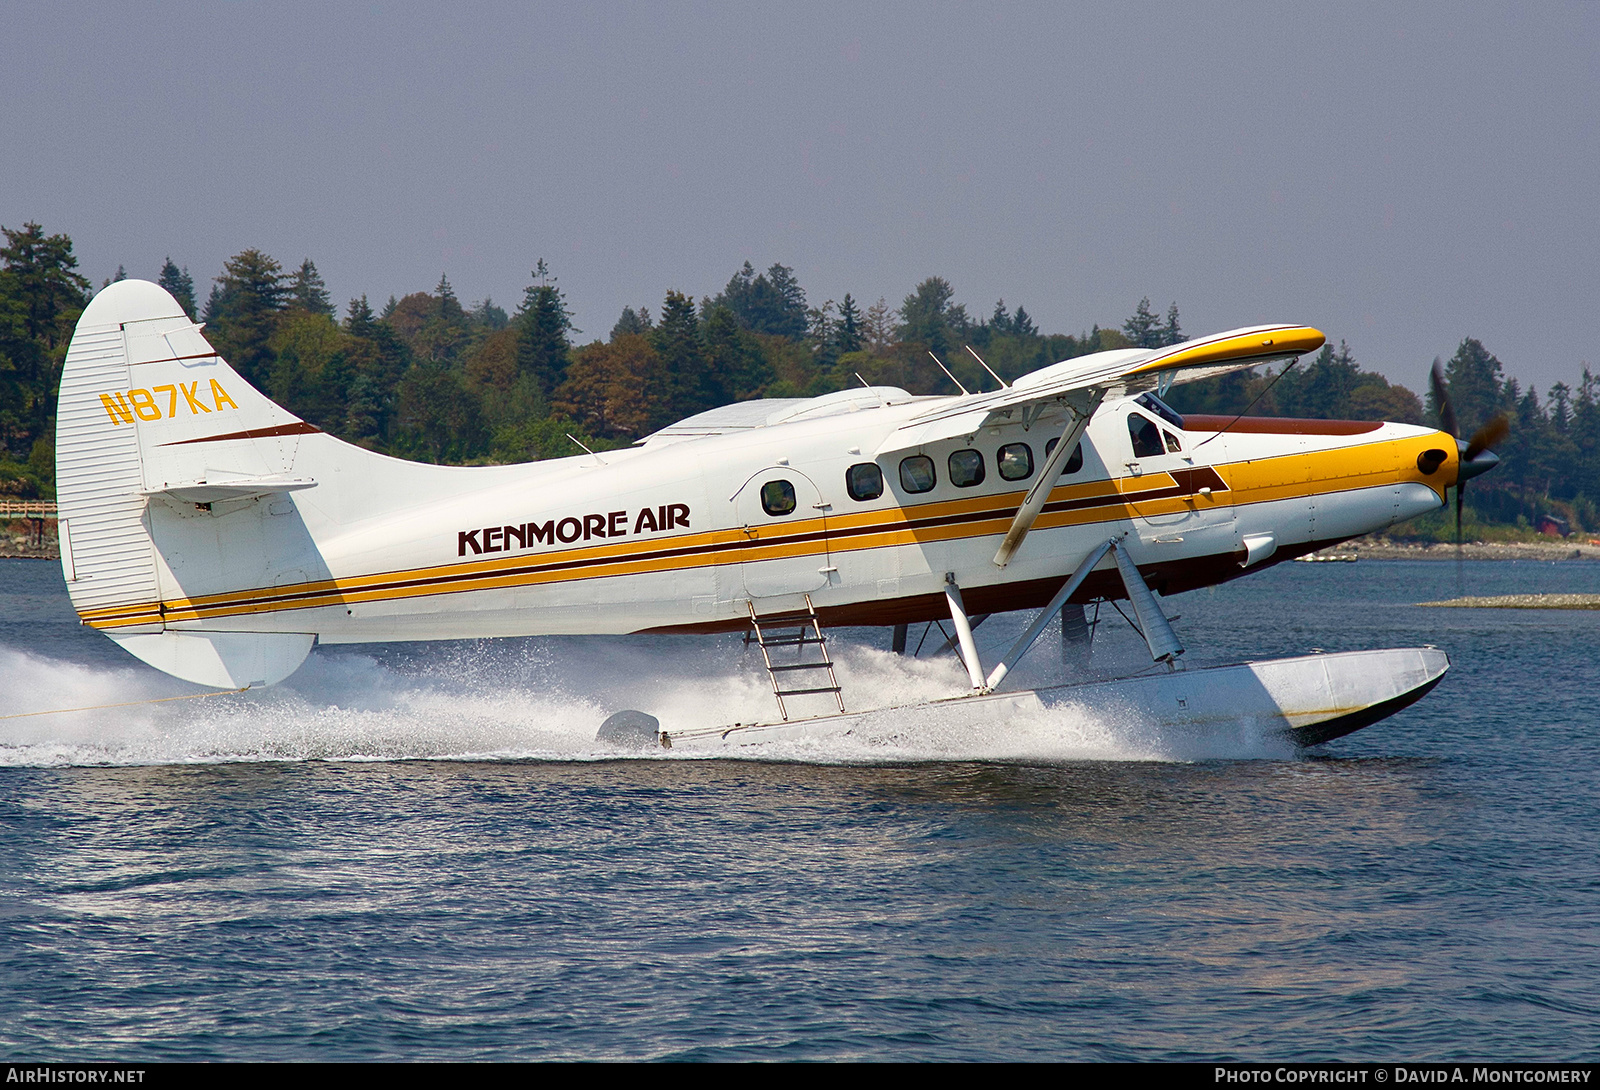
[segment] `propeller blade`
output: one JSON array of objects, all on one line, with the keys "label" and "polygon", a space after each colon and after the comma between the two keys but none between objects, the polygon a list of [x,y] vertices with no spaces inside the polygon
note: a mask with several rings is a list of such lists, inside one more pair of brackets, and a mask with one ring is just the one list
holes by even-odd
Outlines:
[{"label": "propeller blade", "polygon": [[1501,415],[1483,426],[1472,437],[1462,455],[1463,461],[1471,461],[1479,454],[1498,445],[1509,434],[1510,426],[1506,415]]},{"label": "propeller blade", "polygon": [[1448,394],[1441,362],[1437,357],[1433,363],[1430,375],[1430,384],[1439,415],[1441,430],[1458,437],[1459,433],[1456,417]]},{"label": "propeller blade", "polygon": [[1464,481],[1459,481],[1456,487],[1455,521],[1456,525],[1456,543],[1459,557],[1460,550],[1463,542],[1463,532],[1462,528],[1463,518],[1463,511]]}]

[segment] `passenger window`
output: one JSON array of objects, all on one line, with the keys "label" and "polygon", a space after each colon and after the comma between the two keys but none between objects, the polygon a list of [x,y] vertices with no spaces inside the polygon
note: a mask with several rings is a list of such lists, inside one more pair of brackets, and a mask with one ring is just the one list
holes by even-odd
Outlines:
[{"label": "passenger window", "polygon": [[1134,458],[1156,457],[1164,453],[1159,428],[1149,419],[1138,413],[1130,413],[1127,420]]},{"label": "passenger window", "polygon": [[998,469],[1002,478],[1008,481],[1015,481],[1028,478],[1034,470],[1031,449],[1026,443],[1013,443],[1001,447],[997,456]]},{"label": "passenger window", "polygon": [[[1076,473],[1083,467],[1083,455],[1081,442],[1075,446],[1062,471],[1064,475]],[[1048,441],[1046,448],[1046,459],[1051,455],[1059,442],[1059,438],[1054,438]]]},{"label": "passenger window", "polygon": [[964,449],[953,452],[948,459],[948,466],[952,483],[959,487],[970,487],[983,483],[986,473],[982,453],[973,449]]},{"label": "passenger window", "polygon": [[1171,453],[1180,453],[1182,448],[1178,439],[1172,433],[1162,430],[1162,436],[1166,446],[1166,450]]},{"label": "passenger window", "polygon": [[936,474],[933,461],[928,456],[917,455],[904,458],[899,466],[900,481],[908,493],[924,493],[934,488],[936,483]]},{"label": "passenger window", "polygon": [[875,463],[862,463],[849,467],[846,474],[847,490],[852,499],[859,501],[866,501],[881,497],[883,490],[883,477],[880,467]]},{"label": "passenger window", "polygon": [[787,515],[795,511],[797,505],[795,489],[791,482],[779,479],[767,482],[761,487],[760,494],[763,508],[767,514],[774,517]]}]

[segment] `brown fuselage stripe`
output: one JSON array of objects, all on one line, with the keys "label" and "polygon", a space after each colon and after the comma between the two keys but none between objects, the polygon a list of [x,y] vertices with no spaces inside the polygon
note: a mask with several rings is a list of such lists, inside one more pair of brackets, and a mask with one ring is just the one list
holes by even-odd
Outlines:
[{"label": "brown fuselage stripe", "polygon": [[[481,568],[449,575],[429,574],[354,587],[324,582],[280,593],[256,592],[247,599],[232,594],[213,601],[163,603],[160,613],[182,618],[216,616],[243,607],[309,608],[346,602],[351,594],[397,593],[428,586],[443,594],[450,585],[492,579],[497,581],[625,563],[641,565],[656,561],[685,559],[721,552],[740,554],[734,562],[748,562],[758,558],[747,554],[825,542],[849,552],[846,540],[888,533],[911,533],[1014,518],[1015,506],[1001,506],[946,515],[840,527],[825,526],[817,531],[740,540],[736,536],[693,546],[668,547],[624,555],[610,554],[578,559],[557,559],[485,569]],[[1226,492],[1227,486],[1213,469],[1206,467],[1199,470],[1179,470],[1167,475],[1184,478],[1186,483],[1134,492],[1114,492],[1048,503],[1042,513],[1078,511],[1191,495],[1202,485]],[[95,623],[106,626],[133,623],[132,617],[149,618],[157,611],[143,605],[125,614],[120,610],[95,616]]]},{"label": "brown fuselage stripe", "polygon": [[1223,431],[1247,434],[1312,435],[1346,436],[1370,433],[1382,427],[1383,422],[1259,417],[1233,417],[1222,415],[1184,414],[1184,431],[1201,433]]}]

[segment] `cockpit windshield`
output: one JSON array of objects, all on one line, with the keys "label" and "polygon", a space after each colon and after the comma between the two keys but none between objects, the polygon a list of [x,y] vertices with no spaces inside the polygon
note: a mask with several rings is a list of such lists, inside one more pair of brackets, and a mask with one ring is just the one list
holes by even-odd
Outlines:
[{"label": "cockpit windshield", "polygon": [[1157,415],[1170,424],[1182,430],[1185,426],[1183,417],[1167,405],[1152,392],[1147,392],[1135,398],[1135,403],[1147,409]]}]

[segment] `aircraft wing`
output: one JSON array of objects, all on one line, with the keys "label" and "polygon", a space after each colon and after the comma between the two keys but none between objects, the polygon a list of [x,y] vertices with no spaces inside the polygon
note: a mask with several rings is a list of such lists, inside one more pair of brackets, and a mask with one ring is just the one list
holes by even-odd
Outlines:
[{"label": "aircraft wing", "polygon": [[1326,337],[1315,328],[1289,325],[1272,325],[1237,329],[1159,349],[1119,349],[1066,360],[1020,377],[1008,389],[945,399],[907,422],[884,440],[875,453],[880,455],[977,432],[985,427],[1021,418],[1027,428],[1045,417],[1056,421],[1066,413],[1081,414],[1104,397],[1120,397],[1171,384],[1180,384],[1303,355],[1322,347]]}]

